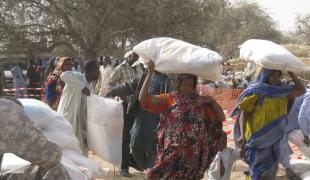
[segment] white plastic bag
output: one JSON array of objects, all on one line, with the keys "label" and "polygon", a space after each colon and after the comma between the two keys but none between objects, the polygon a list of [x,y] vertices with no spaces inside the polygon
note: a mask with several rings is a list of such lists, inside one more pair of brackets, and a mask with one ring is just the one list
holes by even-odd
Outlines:
[{"label": "white plastic bag", "polygon": [[291,159],[290,162],[291,165],[293,170],[297,173],[304,173],[308,171],[310,171],[310,162],[307,160],[295,159]]},{"label": "white plastic bag", "polygon": [[81,170],[81,168],[69,159],[63,156],[61,162],[61,163],[68,174],[72,180],[76,179],[77,180],[89,180],[91,179],[90,175],[89,175]]},{"label": "white plastic bag", "polygon": [[7,171],[21,168],[25,166],[30,165],[30,162],[26,161],[27,160],[22,159],[11,153],[4,153],[3,156],[3,158],[1,166],[1,172],[5,172]]},{"label": "white plastic bag", "polygon": [[273,69],[287,71],[298,72],[303,71],[307,71],[310,69],[305,64],[285,48],[277,44],[270,41],[264,40],[255,39],[251,39],[246,41],[241,45],[239,46],[240,50],[240,58],[245,60],[248,61],[253,62],[258,65],[260,65],[268,69]]},{"label": "white plastic bag", "polygon": [[[1,172],[12,171],[22,168],[31,164],[30,162],[18,157],[18,156],[15,155],[10,153],[5,153],[4,156],[2,163]],[[61,161],[61,163],[71,179],[76,180],[89,180],[90,178],[83,172],[81,170],[78,166],[68,159],[63,157]]]},{"label": "white plastic bag", "polygon": [[92,95],[87,98],[87,114],[88,118],[87,127],[87,138],[89,149],[95,152],[98,156],[107,161],[115,165],[121,165],[121,159],[122,141],[123,119],[123,108],[122,103],[114,100],[101,97],[96,95]]},{"label": "white plastic bag", "polygon": [[140,43],[133,48],[133,52],[137,53],[140,57],[138,61],[134,64],[142,63],[145,64],[149,61],[153,61],[155,64],[155,70],[164,73],[187,73],[194,74],[205,79],[214,80],[220,80],[221,71],[220,66],[222,58],[218,53],[202,47],[190,44],[186,42],[180,40],[164,37],[159,38],[155,38],[144,41]]},{"label": "white plastic bag", "polygon": [[54,119],[52,123],[46,128],[42,131],[45,136],[46,136],[48,140],[55,143],[63,149],[70,149],[80,153],[82,153],[82,151],[80,147],[80,144],[73,131],[73,129],[69,122],[61,115],[57,114]]},{"label": "white plastic bag", "polygon": [[288,136],[290,142],[296,145],[297,145],[298,148],[304,156],[310,160],[310,147],[307,147],[303,141],[304,140],[304,136],[300,129],[296,129],[292,131],[291,131]]},{"label": "white plastic bag", "polygon": [[57,115],[53,120],[53,121],[46,129],[46,130],[53,131],[58,131],[66,134],[69,135],[75,136],[75,134],[74,134],[72,125],[67,121],[65,117],[57,113]]},{"label": "white plastic bag", "polygon": [[81,152],[81,148],[80,148],[78,139],[73,135],[69,135],[60,131],[58,131],[44,130],[43,133],[49,141],[50,141],[56,144],[63,149],[69,149],[74,150],[78,152]]},{"label": "white plastic bag", "polygon": [[19,99],[19,100],[22,104],[26,113],[29,118],[34,124],[35,127],[39,129],[44,129],[48,127],[53,121],[53,120],[57,115],[57,113],[51,109],[48,105],[38,100],[32,99]]},{"label": "white plastic bag", "polygon": [[85,173],[94,178],[100,178],[105,175],[106,172],[104,172],[100,165],[94,161],[90,159],[89,159],[81,154],[71,150],[63,150],[63,154],[62,152],[63,157],[67,158],[68,159],[77,165],[83,170],[86,171]]},{"label": "white plastic bag", "polygon": [[23,105],[26,113],[29,118],[34,124],[34,126],[42,130],[42,133],[46,136],[48,140],[55,143],[63,149],[70,149],[74,150],[78,152],[82,152],[80,146],[79,142],[74,133],[72,127],[69,123],[64,117],[53,110],[46,104],[40,101],[33,99],[19,99]]}]

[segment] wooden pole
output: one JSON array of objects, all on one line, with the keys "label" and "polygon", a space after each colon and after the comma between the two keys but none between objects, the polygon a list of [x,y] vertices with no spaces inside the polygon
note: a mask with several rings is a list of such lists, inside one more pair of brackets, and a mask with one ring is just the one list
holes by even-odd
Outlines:
[{"label": "wooden pole", "polygon": [[113,179],[115,180],[116,176],[115,169],[115,164],[114,167],[114,178]]},{"label": "wooden pole", "polygon": [[3,69],[1,65],[0,66],[0,96],[3,96],[4,95],[3,91],[5,79]]}]

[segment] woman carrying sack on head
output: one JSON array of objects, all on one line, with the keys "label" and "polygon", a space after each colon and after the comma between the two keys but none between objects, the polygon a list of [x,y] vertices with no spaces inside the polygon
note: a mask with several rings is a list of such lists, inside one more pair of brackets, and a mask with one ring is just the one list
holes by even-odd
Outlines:
[{"label": "woman carrying sack on head", "polygon": [[232,114],[238,116],[235,126],[234,134],[237,144],[241,149],[241,158],[249,165],[250,179],[255,180],[266,179],[270,180],[275,179],[279,163],[280,146],[279,142],[284,132],[285,121],[284,119],[288,112],[288,105],[290,100],[305,93],[305,89],[294,73],[288,72],[295,84],[295,88],[284,86],[281,83],[282,72],[279,70],[271,70],[264,68],[262,68],[255,83],[249,86],[239,97],[235,108]]},{"label": "woman carrying sack on head", "polygon": [[202,97],[197,94],[196,89],[198,79],[197,76],[190,74],[181,74],[178,79],[178,90],[172,93],[157,95],[151,95],[148,91],[150,82],[154,69],[154,62],[148,63],[148,74],[141,90],[139,99],[142,107],[146,110],[155,113],[160,114],[160,123],[157,136],[157,158],[155,166],[147,171],[147,179],[181,179],[194,180],[203,178],[205,172],[211,163],[218,151],[220,138],[222,130],[222,121],[226,120],[222,109],[213,98],[206,96]]}]

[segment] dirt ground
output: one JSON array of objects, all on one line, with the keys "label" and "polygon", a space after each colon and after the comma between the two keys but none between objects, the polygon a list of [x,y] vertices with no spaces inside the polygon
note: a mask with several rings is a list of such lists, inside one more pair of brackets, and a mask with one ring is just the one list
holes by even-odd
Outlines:
[{"label": "dirt ground", "polygon": [[[133,176],[130,178],[121,177],[120,174],[119,170],[116,166],[114,172],[114,166],[111,164],[101,159],[94,155],[90,155],[90,157],[101,164],[103,168],[108,168],[109,170],[105,177],[97,180],[144,180],[145,175],[143,172],[139,172],[131,168],[130,169],[130,174],[131,172]],[[243,171],[246,170],[246,165],[240,160],[235,163],[231,176],[231,179],[234,180],[245,180],[245,175],[244,177]],[[287,180],[287,178],[285,178],[285,173],[283,168],[281,168],[278,170],[277,179],[275,180]],[[207,176],[202,180],[206,180],[208,179]]]}]

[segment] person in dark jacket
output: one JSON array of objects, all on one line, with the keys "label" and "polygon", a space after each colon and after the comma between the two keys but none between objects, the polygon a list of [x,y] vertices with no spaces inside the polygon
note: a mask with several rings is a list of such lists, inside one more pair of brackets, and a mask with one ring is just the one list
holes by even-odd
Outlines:
[{"label": "person in dark jacket", "polygon": [[[131,114],[134,118],[134,124],[130,132],[131,139],[130,144],[131,149],[134,160],[138,165],[138,167],[144,170],[151,167],[155,164],[156,154],[156,148],[155,139],[157,131],[157,127],[159,122],[159,116],[153,113],[143,110],[140,106],[138,99],[139,93],[145,78],[145,74],[140,76],[129,82],[127,82],[115,88],[111,89],[107,95],[111,97],[118,96],[125,96],[132,95],[129,102],[126,114]],[[153,75],[149,91],[154,95],[172,91],[171,82],[167,75],[158,72]]]}]

